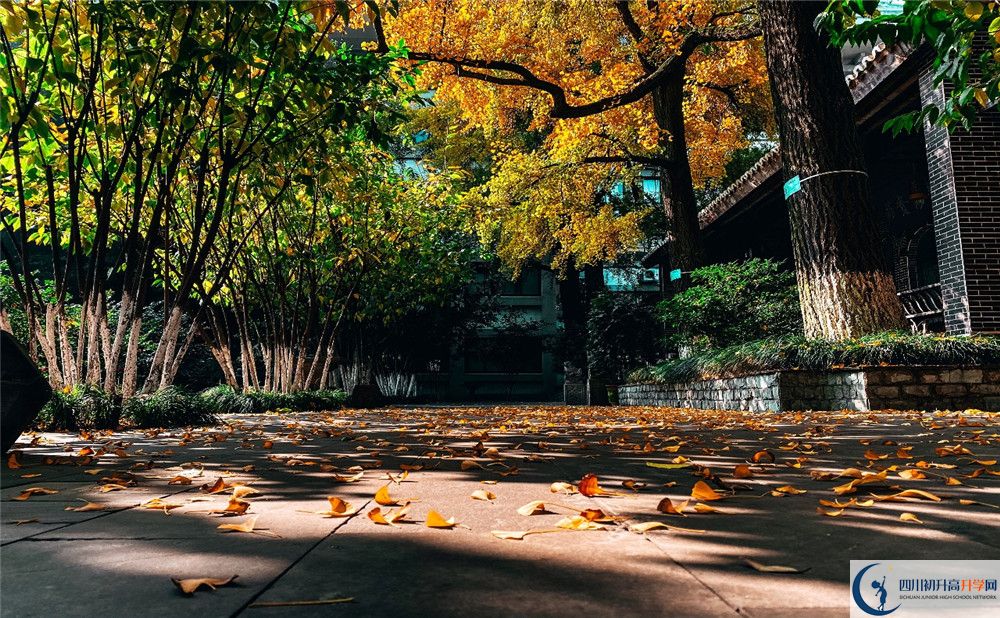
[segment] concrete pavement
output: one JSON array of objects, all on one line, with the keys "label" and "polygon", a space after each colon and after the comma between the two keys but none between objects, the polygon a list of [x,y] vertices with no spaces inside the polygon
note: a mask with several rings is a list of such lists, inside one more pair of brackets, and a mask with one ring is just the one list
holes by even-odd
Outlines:
[{"label": "concrete pavement", "polygon": [[[13,463],[3,466],[0,508],[0,614],[6,616],[167,615],[196,612],[204,616],[338,615],[449,616],[467,615],[796,616],[847,615],[849,559],[1000,558],[1000,509],[1000,454],[999,416],[982,413],[875,413],[751,414],[646,408],[519,407],[417,408],[227,417],[219,427],[91,435],[47,434],[21,437]],[[616,519],[597,530],[534,534],[519,541],[497,539],[490,531],[552,529],[563,517],[597,507]],[[387,483],[394,499],[412,499],[407,523],[382,527],[368,518],[376,491]],[[818,501],[887,496],[914,487],[942,499],[906,498],[847,508],[836,518],[817,513]],[[210,512],[226,508],[232,489],[211,495],[200,488],[219,480],[252,488],[246,516],[222,517]],[[852,467],[868,473],[886,470],[886,479],[838,497],[832,489],[853,479],[816,480]],[[575,483],[586,473],[596,474],[609,495],[553,494],[549,487],[556,481]],[[236,584],[183,596],[169,579],[233,576]],[[690,493],[697,480],[707,480],[723,498],[704,503],[718,512],[696,512]],[[353,518],[326,518],[327,496],[339,496],[360,510]],[[760,573],[748,567],[743,558],[806,569],[802,574]],[[461,527],[439,530],[422,525],[429,510],[454,518]],[[684,516],[662,514],[655,507],[666,496],[677,504],[690,499]],[[549,502],[551,514],[523,516],[516,509],[534,499]],[[631,524],[653,520],[691,530],[631,531]],[[255,533],[219,531],[219,524],[244,523],[256,516]],[[108,510],[76,512],[65,508],[96,502]],[[473,500],[470,494],[481,489],[497,494],[494,501]],[[749,464],[751,477],[733,478],[737,464]],[[56,490],[18,500],[29,487]],[[154,497],[176,508],[144,508]],[[338,482],[360,469],[365,472],[357,482]],[[925,478],[900,478],[905,470],[920,472]],[[169,484],[180,475],[191,478],[191,484]],[[900,521],[906,511],[924,523]],[[788,486],[806,493],[771,491]]]}]

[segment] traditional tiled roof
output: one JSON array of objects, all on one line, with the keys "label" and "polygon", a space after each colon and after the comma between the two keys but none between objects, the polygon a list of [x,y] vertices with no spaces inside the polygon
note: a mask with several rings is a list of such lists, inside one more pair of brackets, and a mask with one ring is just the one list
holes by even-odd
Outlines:
[{"label": "traditional tiled roof", "polygon": [[[699,213],[699,224],[703,228],[709,225],[747,196],[750,192],[773,174],[781,172],[780,147],[775,147],[761,158],[754,166],[735,181],[722,193]],[[860,102],[879,83],[908,57],[908,52],[898,46],[888,47],[880,42],[860,61],[846,78],[848,86],[851,90],[855,103]]]}]

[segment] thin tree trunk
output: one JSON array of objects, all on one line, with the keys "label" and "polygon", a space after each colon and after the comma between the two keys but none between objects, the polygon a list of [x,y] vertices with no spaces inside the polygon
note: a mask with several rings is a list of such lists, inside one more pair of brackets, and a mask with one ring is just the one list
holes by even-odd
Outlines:
[{"label": "thin tree trunk", "polygon": [[761,1],[759,7],[772,93],[778,124],[785,177],[809,178],[788,200],[793,246],[800,299],[806,336],[844,339],[903,326],[903,316],[877,227],[878,212],[873,208],[861,145],[856,128],[853,101],[844,79],[839,51],[827,46],[827,41],[812,26],[824,3]]}]

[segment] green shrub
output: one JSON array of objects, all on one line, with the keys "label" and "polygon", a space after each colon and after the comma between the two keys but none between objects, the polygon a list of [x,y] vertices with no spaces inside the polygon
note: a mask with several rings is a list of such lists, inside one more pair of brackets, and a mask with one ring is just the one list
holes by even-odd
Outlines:
[{"label": "green shrub", "polygon": [[123,406],[122,419],[125,424],[139,428],[152,427],[202,425],[214,423],[215,419],[210,402],[198,395],[191,394],[175,387],[169,387],[149,395],[141,395],[128,399]]},{"label": "green shrub", "polygon": [[691,274],[691,286],[660,304],[661,315],[668,327],[675,331],[674,343],[684,345],[690,345],[698,349],[729,346],[755,340],[799,334],[803,331],[794,274],[784,269],[782,263],[770,260],[754,258],[745,261],[711,265],[695,269]]},{"label": "green shrub", "polygon": [[628,378],[634,382],[675,382],[742,375],[752,373],[793,369],[820,370],[843,367],[866,367],[892,365],[1000,365],[1000,338],[984,336],[969,337],[936,335],[922,335],[892,331],[844,341],[832,341],[794,336],[761,340],[698,353],[686,358],[672,360],[633,372]]},{"label": "green shrub", "polygon": [[339,390],[321,390],[284,393],[257,391],[237,392],[231,386],[220,385],[202,392],[200,396],[209,404],[212,411],[218,413],[260,413],[273,410],[315,410],[334,409],[342,407],[347,398],[347,394]]},{"label": "green shrub", "polygon": [[118,427],[121,415],[121,405],[120,400],[95,387],[87,385],[80,385],[68,390],[54,392],[52,397],[39,413],[35,423],[40,429],[48,431],[76,431],[82,429],[110,429]]},{"label": "green shrub", "polygon": [[656,318],[654,305],[645,295],[625,293],[606,293],[593,298],[588,315],[587,354],[592,374],[612,383],[621,383],[632,369],[652,362],[660,355],[663,332],[662,326]]}]

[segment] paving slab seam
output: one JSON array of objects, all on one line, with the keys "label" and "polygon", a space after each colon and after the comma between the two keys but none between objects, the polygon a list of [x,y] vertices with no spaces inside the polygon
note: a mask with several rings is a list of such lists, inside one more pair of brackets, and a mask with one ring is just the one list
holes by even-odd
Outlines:
[{"label": "paving slab seam", "polygon": [[[142,501],[139,504],[107,510],[97,515],[76,521],[66,523],[63,525],[10,541],[0,544],[0,547],[5,547],[22,541],[33,540],[40,536],[63,530],[69,527],[87,522],[90,522],[122,512],[131,510],[141,507]],[[170,497],[190,491],[190,488],[185,488],[174,492],[151,497],[150,500],[156,498],[161,499]]]},{"label": "paving slab seam", "polygon": [[[733,610],[738,615],[740,612],[739,608],[735,606],[711,586],[700,578],[686,566],[674,559],[672,555],[657,544],[646,534],[642,534],[643,541],[652,542],[654,547],[672,562],[686,572],[697,582],[714,595],[721,600],[723,604]],[[619,515],[617,511],[605,501],[603,501],[596,497],[588,497],[588,499],[594,502],[599,506],[606,509],[614,516]],[[616,520],[616,525],[627,534],[633,534],[624,522],[620,522]],[[569,471],[564,468],[559,461],[554,461],[555,468],[559,469],[563,476],[569,474]]]},{"label": "paving slab seam", "polygon": [[304,559],[324,542],[334,535],[338,530],[347,524],[361,513],[373,501],[367,500],[354,514],[341,520],[333,529],[310,546],[301,554],[287,565],[281,572],[254,594],[242,605],[231,614],[229,618],[234,618],[244,613],[259,598],[270,589]]}]

